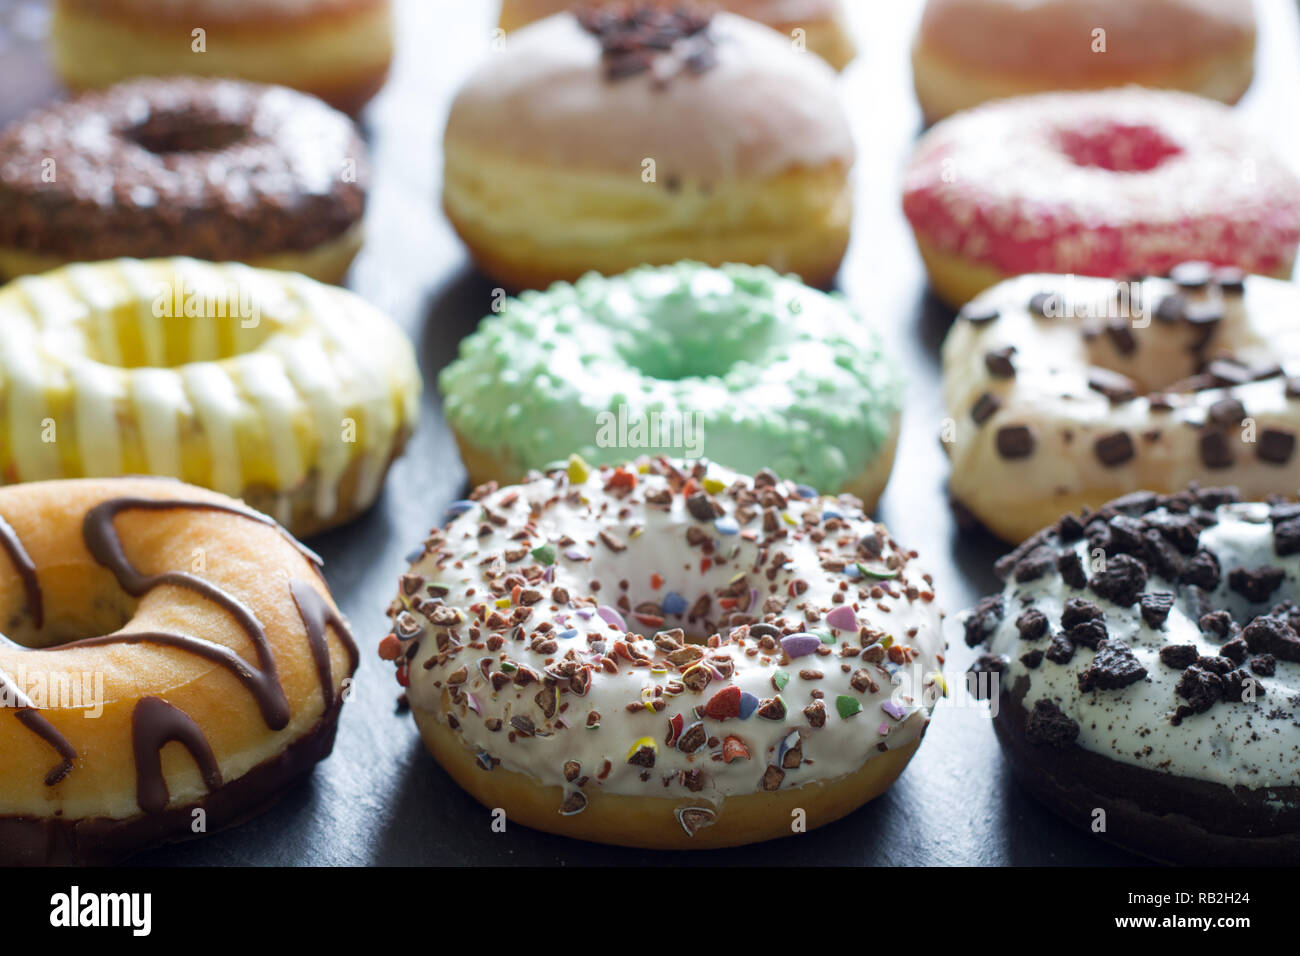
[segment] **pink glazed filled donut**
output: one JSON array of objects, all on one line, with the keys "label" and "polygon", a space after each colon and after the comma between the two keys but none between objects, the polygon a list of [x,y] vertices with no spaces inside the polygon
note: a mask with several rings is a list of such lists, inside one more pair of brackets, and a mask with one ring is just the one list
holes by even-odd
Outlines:
[{"label": "pink glazed filled donut", "polygon": [[903,206],[937,295],[956,308],[1009,276],[1037,272],[1118,278],[1165,274],[1181,261],[1199,260],[1281,278],[1290,277],[1300,236],[1300,178],[1265,144],[1245,131],[1226,106],[1185,93],[1130,87],[1103,91],[1042,94],[998,101],[957,115],[939,124],[923,137],[905,173]]}]

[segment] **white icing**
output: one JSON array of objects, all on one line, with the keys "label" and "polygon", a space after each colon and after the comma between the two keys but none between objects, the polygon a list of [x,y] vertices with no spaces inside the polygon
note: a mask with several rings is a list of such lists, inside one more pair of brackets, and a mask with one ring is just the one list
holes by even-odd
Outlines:
[{"label": "white icing", "polygon": [[[1222,644],[1201,634],[1195,612],[1183,590],[1152,574],[1145,592],[1173,592],[1179,595],[1162,629],[1153,629],[1142,620],[1139,606],[1120,607],[1089,590],[1074,591],[1054,572],[1024,585],[1010,581],[1003,593],[1005,615],[989,640],[989,652],[1010,659],[999,680],[1010,689],[1023,677],[1031,682],[1023,702],[1028,710],[1039,698],[1053,701],[1079,725],[1078,745],[1122,763],[1230,786],[1260,787],[1295,786],[1300,776],[1300,737],[1294,712],[1300,692],[1300,664],[1277,660],[1275,677],[1255,677],[1264,692],[1253,701],[1220,701],[1203,713],[1184,717],[1177,727],[1170,718],[1184,700],[1175,691],[1184,669],[1163,664],[1158,654],[1165,645],[1194,644],[1203,656],[1216,656]],[[1220,523],[1201,532],[1199,546],[1217,555],[1222,572],[1219,587],[1209,596],[1213,607],[1229,609],[1240,623],[1267,612],[1276,602],[1300,596],[1300,556],[1275,556],[1267,504],[1249,503],[1219,508]],[[1147,671],[1147,677],[1123,689],[1080,691],[1077,677],[1096,654],[1082,645],[1064,665],[1045,659],[1033,670],[1019,660],[1027,651],[1048,649],[1051,633],[1059,633],[1062,608],[1070,597],[1080,597],[1103,608],[1109,639],[1127,644]],[[1273,564],[1285,569],[1286,580],[1266,601],[1253,605],[1227,587],[1228,573],[1238,566],[1251,569]],[[1035,606],[1049,618],[1050,634],[1036,641],[1021,641],[1015,622],[1025,606]],[[1087,541],[1073,545],[1086,566],[1089,558]]]},{"label": "white icing", "polygon": [[[644,495],[670,487],[664,475],[643,473],[629,498],[603,490],[613,470],[606,468],[574,487],[563,472],[489,494],[445,528],[445,543],[416,562],[411,571],[449,589],[443,601],[464,615],[453,631],[464,647],[439,659],[438,641],[452,637],[447,628],[434,625],[429,605],[396,616],[421,625],[409,671],[411,704],[449,719],[441,699],[449,676],[466,667],[465,695],[450,705],[462,745],[548,785],[565,785],[564,763],[577,760],[589,791],[691,798],[718,805],[726,796],[761,791],[768,767],[777,764],[780,744],[795,732],[802,740],[803,765],[785,771],[781,789],[841,778],[881,752],[910,744],[924,730],[940,684],[930,682],[942,663],[941,614],[924,574],[896,550],[883,529],[866,518],[851,498],[790,499],[778,526],[789,534],[770,543],[769,557],[783,551],[790,559],[768,581],[768,563],[755,569],[764,536],[762,510],[740,529],[758,540],[723,531],[688,514],[683,495],[673,494],[670,511],[645,505]],[[683,677],[650,640],[657,631],[680,627],[697,640],[720,628],[668,614],[664,624],[638,623],[633,613],[623,613],[637,652],[655,660],[658,670],[617,658],[614,643],[626,634],[597,615],[585,619],[578,611],[588,597],[613,608],[625,593],[632,608],[675,592],[690,606],[702,595],[712,594],[711,625],[723,614],[718,593],[742,573],[759,596],[743,595],[744,612],[764,621],[763,601],[774,595],[786,597],[797,578],[808,582],[808,590],[765,618],[835,639],[819,646],[830,650],[784,661],[781,648],[760,651],[759,637],[749,635],[705,652],[730,655],[736,670],[730,679],[716,677],[705,688],[665,696],[667,707],[657,713],[627,705],[643,700],[642,693]],[[508,628],[472,634],[473,604],[493,601],[491,555],[549,543],[558,549],[552,581],[529,584],[542,592],[516,641]],[[680,714],[686,728],[698,719],[693,713],[725,688],[736,687],[762,701],[778,696],[772,678],[779,670],[790,677],[780,695],[787,708],[784,718],[702,719],[705,730],[720,742],[732,734],[744,742],[751,756],[725,763],[715,757],[722,747],[705,745],[690,755],[666,743],[670,718]],[[485,657],[498,672],[503,657],[541,673],[572,651],[582,663],[599,662],[602,649],[618,660],[617,674],[596,667],[585,697],[565,689],[561,711],[549,720],[535,698],[542,684],[506,684],[498,693],[479,667]],[[868,662],[858,630],[833,630],[824,618],[841,583],[859,623],[913,650],[912,662]],[[895,580],[851,579],[841,569],[822,569],[822,557],[855,555],[858,540],[878,530],[886,541],[881,559],[861,559],[876,568],[902,563]],[[801,519],[825,511],[842,514],[843,524],[827,530],[819,549]],[[705,532],[725,561],[701,571],[702,547],[687,544],[690,528]],[[543,621],[556,624],[551,636],[574,628],[576,636],[556,638],[558,651],[531,651],[532,638]],[[652,768],[629,764],[628,751],[642,737],[654,739],[657,751]],[[826,724],[815,729],[804,713],[816,690],[824,694]],[[538,735],[510,737],[514,716],[532,720]],[[692,793],[679,774],[692,769],[704,771],[704,789]],[[503,565],[505,575],[541,568],[531,556]],[[483,506],[507,521],[482,538]],[[841,718],[836,705],[841,694],[861,704],[861,712]],[[707,477],[731,485],[735,473],[710,464]],[[731,517],[738,502],[725,490],[713,496]],[[878,687],[854,689],[851,680],[863,668]],[[598,537],[603,530],[628,545],[615,552]],[[567,589],[571,602],[563,607],[552,599],[555,586]],[[484,643],[493,633],[506,639],[495,652]],[[810,624],[801,608],[806,600],[820,620]],[[599,730],[585,726],[592,711],[600,713]],[[572,548],[592,558],[581,562],[565,555]],[[489,719],[503,720],[502,730],[489,730]],[[801,677],[801,670],[818,671],[824,676]],[[903,707],[892,717],[882,707]]]},{"label": "white icing", "polygon": [[[20,480],[119,474],[129,461],[139,460],[150,473],[191,478],[233,496],[269,478],[285,519],[293,496],[312,467],[321,471],[315,513],[324,519],[336,512],[338,480],[355,457],[363,457],[363,475],[350,505],[358,510],[374,498],[386,459],[401,432],[414,423],[420,384],[410,344],[391,321],[350,293],[290,274],[178,258],[147,261],[123,260],[67,267],[38,277],[20,278],[0,292],[0,396],[6,409],[10,477]],[[196,432],[207,444],[209,467],[198,477],[186,463],[182,437]],[[45,440],[42,425],[56,407],[76,421],[55,423],[58,436],[76,434],[76,454],[62,454],[60,442]],[[344,416],[365,423],[356,446],[341,440]],[[196,317],[183,315],[186,299],[222,303]]]}]

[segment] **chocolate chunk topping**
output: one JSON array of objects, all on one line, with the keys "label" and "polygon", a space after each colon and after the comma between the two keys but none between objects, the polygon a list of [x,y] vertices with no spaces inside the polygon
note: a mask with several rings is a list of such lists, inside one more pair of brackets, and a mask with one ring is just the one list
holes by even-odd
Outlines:
[{"label": "chocolate chunk topping", "polygon": [[1077,737],[1080,729],[1077,723],[1062,712],[1056,704],[1048,700],[1040,699],[1035,702],[1032,709],[1027,716],[1025,729],[1026,737],[1031,743],[1062,747],[1067,747],[1073,743]]},{"label": "chocolate chunk topping", "polygon": [[1038,545],[1016,563],[1014,570],[1014,580],[1019,583],[1026,583],[1040,578],[1049,572],[1055,563],[1055,555],[1053,549],[1047,545]]},{"label": "chocolate chunk topping", "polygon": [[1107,333],[1118,352],[1124,355],[1130,355],[1137,350],[1137,341],[1130,327],[1122,320],[1118,320],[1107,326]]},{"label": "chocolate chunk topping", "polygon": [[1005,459],[1014,460],[1029,457],[1035,449],[1036,441],[1033,431],[1027,425],[1009,425],[1000,427],[996,435],[996,447],[999,454]]},{"label": "chocolate chunk topping", "polygon": [[1021,640],[1032,641],[1040,639],[1047,633],[1048,625],[1048,620],[1045,614],[1036,608],[1027,608],[1016,620],[1016,625]]},{"label": "chocolate chunk topping", "polygon": [[1200,655],[1196,646],[1191,644],[1171,644],[1160,648],[1159,656],[1162,663],[1170,668],[1181,669],[1186,668],[1195,662]]},{"label": "chocolate chunk topping", "polygon": [[1300,552],[1300,516],[1275,524],[1273,529],[1274,539],[1274,551],[1279,556],[1286,556]]},{"label": "chocolate chunk topping", "polygon": [[1290,662],[1300,662],[1300,637],[1288,622],[1274,616],[1259,616],[1245,626],[1241,635],[1252,653],[1257,654],[1270,654],[1278,659]]},{"label": "chocolate chunk topping", "polygon": [[1249,661],[1249,666],[1252,672],[1260,676],[1269,677],[1274,676],[1276,669],[1276,660],[1274,656],[1266,653],[1251,657]]},{"label": "chocolate chunk topping", "polygon": [[1044,657],[1044,652],[1040,649],[1035,649],[1025,653],[1019,658],[1020,662],[1030,669],[1037,669],[1041,664]]},{"label": "chocolate chunk topping", "polygon": [[1015,367],[1012,361],[1012,356],[1016,351],[1016,346],[1008,346],[986,352],[984,359],[986,367],[990,374],[997,378],[1011,378],[1015,376]]},{"label": "chocolate chunk topping", "polygon": [[1004,613],[1003,603],[1000,595],[993,595],[980,600],[965,622],[965,640],[968,646],[974,647],[984,642],[1002,620]]},{"label": "chocolate chunk topping", "polygon": [[1285,577],[1283,568],[1272,566],[1263,566],[1255,569],[1236,568],[1229,572],[1228,582],[1229,588],[1252,602],[1257,603],[1264,601],[1280,586]]},{"label": "chocolate chunk topping", "polygon": [[1050,317],[1063,315],[1064,309],[1064,301],[1062,296],[1058,293],[1042,291],[1033,295],[1028,304],[1029,311],[1039,317]]},{"label": "chocolate chunk topping", "polygon": [[1216,424],[1227,426],[1240,424],[1246,416],[1246,411],[1243,404],[1239,400],[1232,398],[1225,398],[1212,403],[1208,410],[1208,419]]},{"label": "chocolate chunk topping", "polygon": [[1228,641],[1219,648],[1219,654],[1239,665],[1244,663],[1249,655],[1249,648],[1247,644],[1241,637],[1237,636]]},{"label": "chocolate chunk topping", "polygon": [[1065,603],[1060,622],[1062,626],[1067,629],[1084,622],[1101,619],[1105,616],[1103,610],[1095,604],[1082,598],[1070,598]]},{"label": "chocolate chunk topping", "polygon": [[1225,610],[1217,610],[1201,615],[1198,620],[1198,625],[1201,631],[1221,641],[1227,640],[1231,635],[1234,627],[1234,623],[1230,614]]},{"label": "chocolate chunk topping", "polygon": [[1191,584],[1209,591],[1214,589],[1218,586],[1220,578],[1220,568],[1217,560],[1213,554],[1205,550],[1199,550],[1188,562],[1180,579],[1182,583]]},{"label": "chocolate chunk topping", "polygon": [[1201,434],[1199,441],[1199,451],[1202,462],[1207,468],[1216,469],[1231,467],[1235,460],[1231,447],[1223,434],[1217,431],[1206,431]]},{"label": "chocolate chunk topping", "polygon": [[1094,452],[1101,463],[1107,467],[1115,467],[1132,459],[1135,453],[1135,447],[1132,439],[1128,432],[1123,430],[1118,430],[1099,437],[1094,444]]},{"label": "chocolate chunk topping", "polygon": [[1001,408],[1002,402],[997,396],[990,392],[983,392],[971,408],[971,416],[976,425],[982,425]]},{"label": "chocolate chunk topping", "polygon": [[1106,690],[1121,689],[1147,676],[1147,670],[1137,659],[1128,645],[1118,641],[1103,641],[1090,664],[1080,672],[1078,679],[1080,690],[1085,691],[1096,689]]},{"label": "chocolate chunk topping", "polygon": [[1189,666],[1183,673],[1176,688],[1176,693],[1189,702],[1184,705],[1178,705],[1172,722],[1178,725],[1185,717],[1207,711],[1222,698],[1223,682],[1219,675],[1196,666]]},{"label": "chocolate chunk topping", "polygon": [[1273,464],[1285,464],[1290,460],[1294,452],[1296,441],[1294,432],[1284,429],[1266,428],[1261,431],[1257,447],[1257,456],[1260,460]]},{"label": "chocolate chunk topping", "polygon": [[1142,595],[1139,599],[1142,619],[1150,628],[1157,629],[1163,627],[1172,608],[1174,600],[1174,594],[1167,592],[1155,592]]},{"label": "chocolate chunk topping", "polygon": [[1129,606],[1136,603],[1146,585],[1148,576],[1146,567],[1138,560],[1129,555],[1117,554],[1107,558],[1104,568],[1093,575],[1089,581],[1089,587],[1100,596],[1121,606]]},{"label": "chocolate chunk topping", "polygon": [[1082,560],[1075,550],[1069,549],[1061,553],[1057,560],[1057,568],[1064,582],[1073,589],[1083,589],[1087,584],[1087,577]]},{"label": "chocolate chunk topping", "polygon": [[1072,641],[1064,634],[1057,634],[1052,637],[1050,645],[1045,655],[1047,659],[1059,664],[1066,664],[1071,660],[1075,652],[1075,647]]},{"label": "chocolate chunk topping", "polygon": [[1102,367],[1093,366],[1088,370],[1088,387],[1098,392],[1114,403],[1120,403],[1130,401],[1138,396],[1139,390],[1137,384],[1129,377]]},{"label": "chocolate chunk topping", "polygon": [[1166,296],[1158,303],[1155,313],[1156,320],[1171,323],[1182,321],[1186,313],[1186,299],[1180,294],[1171,294]]}]

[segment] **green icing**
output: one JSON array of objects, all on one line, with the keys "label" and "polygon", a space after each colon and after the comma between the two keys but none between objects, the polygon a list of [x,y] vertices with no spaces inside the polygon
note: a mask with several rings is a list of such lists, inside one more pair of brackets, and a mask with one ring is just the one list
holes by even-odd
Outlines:
[{"label": "green icing", "polygon": [[768,466],[782,476],[832,493],[867,467],[880,452],[902,407],[902,380],[895,364],[883,354],[879,338],[842,299],[819,292],[763,266],[727,265],[718,269],[684,261],[671,266],[643,267],[609,279],[595,274],[512,299],[461,343],[459,357],[438,377],[448,421],[489,454],[504,451],[530,469],[577,453],[591,463],[617,463],[642,454],[701,455],[748,474]]}]

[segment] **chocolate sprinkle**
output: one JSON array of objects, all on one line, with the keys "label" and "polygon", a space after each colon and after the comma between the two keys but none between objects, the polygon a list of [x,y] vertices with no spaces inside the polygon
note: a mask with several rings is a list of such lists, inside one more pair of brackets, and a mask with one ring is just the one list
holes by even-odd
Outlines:
[{"label": "chocolate sprinkle", "polygon": [[1116,467],[1131,460],[1135,454],[1135,445],[1128,431],[1118,430],[1099,437],[1094,444],[1094,452],[1099,461],[1106,467]]},{"label": "chocolate sprinkle", "polygon": [[1008,425],[1000,428],[996,435],[996,447],[998,452],[1004,459],[1013,460],[1026,458],[1033,454],[1036,444],[1036,440],[1031,429],[1025,425]]}]

